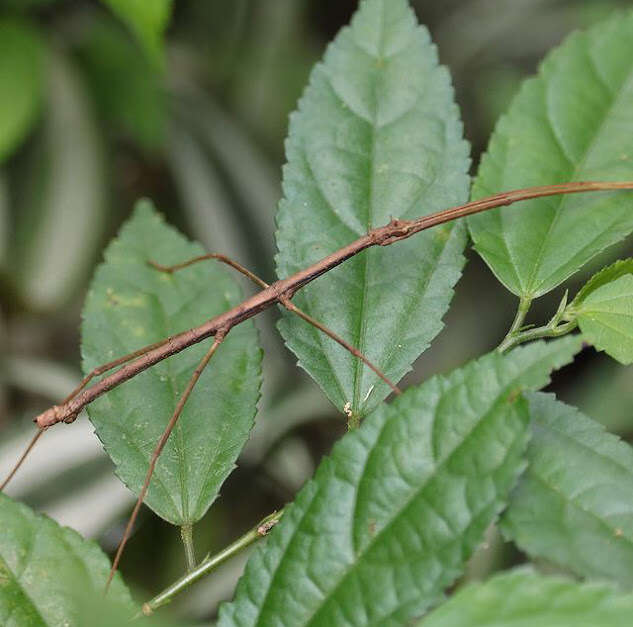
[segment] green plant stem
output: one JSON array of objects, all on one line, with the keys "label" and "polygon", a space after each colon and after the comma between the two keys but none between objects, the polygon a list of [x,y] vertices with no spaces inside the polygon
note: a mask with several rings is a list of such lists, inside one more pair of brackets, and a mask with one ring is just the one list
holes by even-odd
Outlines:
[{"label": "green plant stem", "polygon": [[549,324],[544,326],[531,329],[517,333],[512,336],[505,338],[498,348],[499,352],[505,352],[520,344],[538,339],[547,338],[553,338],[562,336],[574,330],[577,326],[577,320],[572,321],[554,326]]},{"label": "green plant stem", "polygon": [[355,413],[351,413],[348,417],[347,424],[348,431],[351,431],[356,429],[360,427],[360,424],[361,420],[359,415]]},{"label": "green plant stem", "polygon": [[193,526],[190,524],[185,524],[180,527],[181,536],[185,551],[186,567],[188,573],[192,572],[196,566],[195,551],[193,539]]},{"label": "green plant stem", "polygon": [[507,351],[519,344],[543,338],[550,338],[559,337],[568,333],[576,328],[577,323],[574,317],[569,317],[567,313],[568,292],[566,290],[560,302],[556,312],[547,324],[543,326],[534,328],[524,328],[523,324],[531,303],[531,299],[521,298],[515,319],[509,331],[504,339],[497,349],[502,353]]},{"label": "green plant stem", "polygon": [[150,615],[158,608],[170,602],[172,598],[226,561],[269,533],[272,528],[278,523],[284,513],[282,509],[271,514],[259,522],[256,526],[230,545],[215,555],[205,559],[196,567],[142,606],[142,614]]},{"label": "green plant stem", "polygon": [[518,334],[524,322],[531,305],[532,300],[525,297],[521,297],[519,303],[515,317],[509,330],[502,342],[501,347],[512,338]]}]

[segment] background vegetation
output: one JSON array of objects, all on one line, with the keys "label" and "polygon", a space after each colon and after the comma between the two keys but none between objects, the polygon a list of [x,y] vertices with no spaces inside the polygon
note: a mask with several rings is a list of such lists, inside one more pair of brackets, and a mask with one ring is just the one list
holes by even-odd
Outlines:
[{"label": "background vegetation", "polygon": [[[273,278],[274,224],[287,122],[316,59],[356,7],[356,0],[179,1],[155,17],[155,28],[147,30],[117,8],[121,3],[72,0],[5,0],[0,3],[0,327],[3,349],[0,353],[0,470],[4,475],[31,429],[30,418],[66,394],[79,378],[79,321],[87,282],[106,242],[112,237],[138,197],[149,196],[171,222],[209,249],[234,257],[264,277]],[[535,71],[538,61],[573,29],[588,26],[625,2],[594,0],[447,0],[414,2],[420,18],[427,25],[454,80],[467,136],[473,145],[474,169],[499,113],[504,110],[522,77]],[[296,364],[273,331],[273,314],[258,319],[265,354],[263,396],[256,429],[235,473],[225,482],[220,500],[196,530],[200,554],[219,549],[294,494],[344,428],[344,420]],[[72,426],[49,432],[9,493],[99,541],[108,552],[114,549],[132,499],[113,472],[84,417]],[[513,316],[516,303],[472,252],[446,323],[450,331],[442,333],[419,361],[408,382],[423,380],[431,372],[444,372],[497,345]],[[628,439],[632,436],[630,370],[587,350],[554,383],[558,395]],[[182,572],[182,547],[174,529],[145,510],[135,537],[131,540],[123,570],[127,582],[144,597],[170,583]],[[246,555],[183,595],[173,606],[195,619],[205,619],[217,600],[230,597]],[[519,562],[492,533],[488,546],[473,558],[468,577],[482,576],[495,566]],[[543,319],[556,307],[562,293],[555,291],[535,304],[534,315]],[[631,252],[620,247],[575,277],[578,284],[609,260]]]}]

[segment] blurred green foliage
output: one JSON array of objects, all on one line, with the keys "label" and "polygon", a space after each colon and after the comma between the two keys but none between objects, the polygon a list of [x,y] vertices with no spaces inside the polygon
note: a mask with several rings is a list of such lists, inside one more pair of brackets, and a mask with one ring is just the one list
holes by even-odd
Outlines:
[{"label": "blurred green foliage", "polygon": [[[64,396],[79,375],[78,328],[87,282],[103,248],[140,196],[149,196],[170,221],[212,250],[231,255],[268,279],[273,278],[274,222],[289,114],[294,109],[313,63],[356,7],[356,0],[206,0],[160,0],[0,0],[0,340],[0,426],[5,428],[0,447],[0,465],[12,463],[22,432],[35,414]],[[414,3],[421,21],[428,25],[442,61],[451,71],[476,166],[498,115],[506,109],[521,79],[535,70],[540,59],[572,30],[590,25],[627,1],[623,0],[419,0]],[[258,320],[265,352],[263,396],[255,430],[235,472],[224,485],[220,501],[196,529],[199,551],[216,550],[293,495],[345,426],[339,414],[298,369],[275,332],[273,313]],[[117,539],[130,497],[107,481],[116,479],[86,431],[72,426],[48,450],[45,437],[14,495],[95,536],[109,552]],[[431,372],[443,372],[495,346],[508,326],[516,303],[473,254],[441,333],[407,380],[421,381]],[[620,369],[614,378],[609,361],[587,353],[554,381],[560,396],[627,437],[632,434],[630,370]],[[169,583],[182,571],[182,552],[177,534],[146,510],[127,554],[124,575],[143,597]],[[204,620],[218,599],[230,597],[242,563],[235,562],[176,601],[173,610]],[[495,542],[495,556],[475,559],[468,575],[476,578],[494,565],[515,561]],[[561,298],[556,291],[535,304],[534,315],[545,317]],[[593,267],[600,267],[616,255],[609,253]]]},{"label": "blurred green foliage", "polygon": [[24,138],[36,118],[41,106],[44,50],[39,34],[34,27],[26,22],[8,19],[0,21],[0,82],[4,95],[0,103],[0,160],[4,160]]}]

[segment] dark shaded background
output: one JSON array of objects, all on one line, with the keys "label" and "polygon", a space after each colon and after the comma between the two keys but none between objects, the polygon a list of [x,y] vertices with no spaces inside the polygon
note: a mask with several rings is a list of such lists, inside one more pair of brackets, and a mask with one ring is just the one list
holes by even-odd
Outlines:
[{"label": "dark shaded background", "polygon": [[[0,1],[0,15],[22,15],[36,23],[54,51],[47,68],[46,101],[37,127],[0,170],[0,337],[0,471],[12,462],[35,414],[67,394],[79,376],[79,321],[86,285],[103,248],[141,195],[150,197],[171,222],[211,250],[229,254],[271,280],[274,275],[274,218],[288,117],[325,46],[355,10],[356,0],[177,0],[167,35],[167,60],[164,73],[150,62],[126,28],[97,2],[34,0],[23,3]],[[506,108],[521,79],[534,72],[540,59],[572,30],[590,25],[627,2],[597,0],[416,0],[414,6],[439,47],[441,61],[451,69],[475,166],[498,116]],[[342,418],[295,364],[274,331],[275,312],[258,320],[266,352],[264,393],[257,426],[238,468],[225,484],[221,496],[195,531],[199,556],[221,548],[276,507],[290,499],[344,429]],[[116,546],[130,503],[83,417],[74,425],[49,434],[10,493],[98,540],[108,552]],[[471,253],[443,332],[407,378],[409,383],[451,368],[494,347],[504,335],[514,314],[515,299],[499,285],[477,256]],[[554,390],[614,431],[631,436],[632,373],[587,350],[555,379]],[[123,575],[143,600],[182,574],[183,556],[177,531],[145,510],[122,564]],[[213,616],[218,600],[229,597],[244,560],[238,559],[173,603],[172,610],[199,621]],[[491,532],[489,546],[473,560],[468,577],[483,576],[492,568],[521,560]],[[534,304],[534,321],[548,320],[563,292],[558,290]],[[631,245],[611,251],[565,286],[574,291],[585,275]],[[76,205],[80,214],[62,210]]]}]

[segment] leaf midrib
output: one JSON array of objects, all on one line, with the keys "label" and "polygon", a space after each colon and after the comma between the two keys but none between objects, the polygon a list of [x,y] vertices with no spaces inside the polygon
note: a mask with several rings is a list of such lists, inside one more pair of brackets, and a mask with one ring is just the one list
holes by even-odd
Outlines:
[{"label": "leaf midrib", "polygon": [[[372,84],[373,106],[373,119],[371,127],[371,141],[368,188],[368,214],[365,226],[368,232],[373,227],[374,217],[376,142],[378,102],[377,91],[377,83],[380,75],[377,73]],[[364,355],[366,355],[366,345],[367,321],[366,316],[369,276],[369,251],[365,251],[361,256],[362,271],[362,297],[360,305],[359,318],[355,347]],[[363,369],[365,365],[360,359],[354,358],[354,384],[352,404],[352,411],[357,413],[360,418],[360,400]],[[384,0],[381,4],[380,20],[379,43],[377,47],[379,55],[376,59],[376,62],[384,63],[385,11],[385,5]]]},{"label": "leaf midrib", "polygon": [[[182,516],[183,520],[181,524],[190,524],[193,522],[189,507],[190,499],[187,476],[186,449],[184,431],[184,427],[182,423],[182,418],[186,416],[187,408],[187,403],[182,412],[181,418],[176,425],[178,437],[178,445],[176,445],[179,455],[179,472],[181,487]],[[175,384],[176,376],[171,374],[172,368],[175,364],[174,360],[168,359],[166,361],[169,374],[170,388],[172,395],[172,405],[175,411],[176,405],[181,396],[175,388]],[[161,303],[160,309],[163,315],[164,323],[164,330],[168,331],[167,335],[173,333],[168,323],[169,318]],[[206,288],[197,289],[194,281],[194,287],[197,292],[187,299],[187,305],[198,298],[200,293],[204,293]],[[193,505],[193,514],[198,510],[201,496],[199,491],[197,500]],[[228,299],[224,296],[224,305],[223,309],[229,309],[231,305]],[[205,280],[210,282],[211,279],[208,272]],[[195,387],[190,394],[196,394]],[[213,461],[211,457],[209,464],[209,469]],[[203,488],[206,483],[203,478]],[[183,276],[181,280],[187,278]],[[185,306],[184,302],[181,309]],[[205,348],[205,353],[208,349],[209,348]],[[224,426],[228,427],[228,423]]]},{"label": "leaf midrib", "polygon": [[[446,465],[463,446],[469,443],[474,433],[482,427],[494,413],[500,403],[504,401],[508,389],[512,387],[512,380],[502,388],[491,403],[486,411],[482,413],[481,417],[463,437],[459,443],[438,463],[426,479],[424,483],[412,491],[412,495],[400,506],[398,510],[372,538],[355,557],[355,561],[350,564],[340,576],[334,588],[329,591],[328,596],[313,612],[305,624],[310,625],[328,601],[335,597],[341,586],[352,572],[358,568],[359,564],[363,559],[391,527],[394,523],[398,521],[406,510],[411,506],[413,502],[421,496],[431,481],[439,475]],[[381,429],[381,433],[389,422],[388,419]],[[461,381],[458,385],[467,383],[465,381]]]},{"label": "leaf midrib", "polygon": [[[448,236],[442,246],[441,252],[437,255],[436,262],[434,266],[425,278],[418,282],[419,288],[415,296],[403,307],[399,317],[404,320],[410,317],[411,313],[420,302],[425,298],[427,289],[442,266],[442,259],[452,243],[452,238],[460,236],[456,232],[456,227],[448,227]],[[398,345],[394,337],[394,341],[388,344],[382,355],[381,362],[385,364],[385,370],[388,370],[396,356]],[[444,323],[442,319],[437,322],[441,330],[444,326]],[[427,341],[426,347],[430,346],[430,341]],[[458,254],[465,260],[461,252]],[[454,288],[450,289],[454,294]],[[411,364],[408,369],[411,369]]]},{"label": "leaf midrib", "polygon": [[[176,437],[171,439],[178,456],[178,478],[180,486],[180,512],[175,506],[175,513],[183,520],[178,524],[187,524],[189,517],[189,498],[187,480],[185,475],[186,463],[186,458],[184,436],[181,421],[175,425]],[[172,312],[171,317],[166,310],[159,293],[152,288],[148,292],[147,287],[137,286],[133,281],[132,288],[136,291],[148,294],[155,303],[162,322],[162,332],[159,337],[166,337],[172,335],[172,330],[169,324],[170,319],[179,311],[183,309],[196,299],[199,294],[205,290],[199,289],[194,295],[182,300],[177,312]],[[164,363],[166,363],[168,388],[171,398],[172,413],[176,406],[179,395],[176,386],[176,376],[173,369],[175,365],[174,360],[168,358]],[[143,247],[135,246],[129,246],[130,251],[134,251],[142,260],[148,258],[148,252]],[[126,277],[121,275],[117,272],[117,281],[129,284]],[[156,369],[150,369],[149,372],[163,384]],[[172,277],[174,282],[173,287],[182,293],[182,289],[175,283],[179,279]],[[176,502],[168,489],[172,504],[176,506]],[[186,275],[180,278],[182,283],[187,279]],[[200,253],[199,247],[190,252]],[[131,256],[128,261],[134,263],[135,261]],[[155,477],[161,474],[155,472]],[[146,456],[142,455],[144,462]],[[185,406],[183,413],[187,410]]]}]

